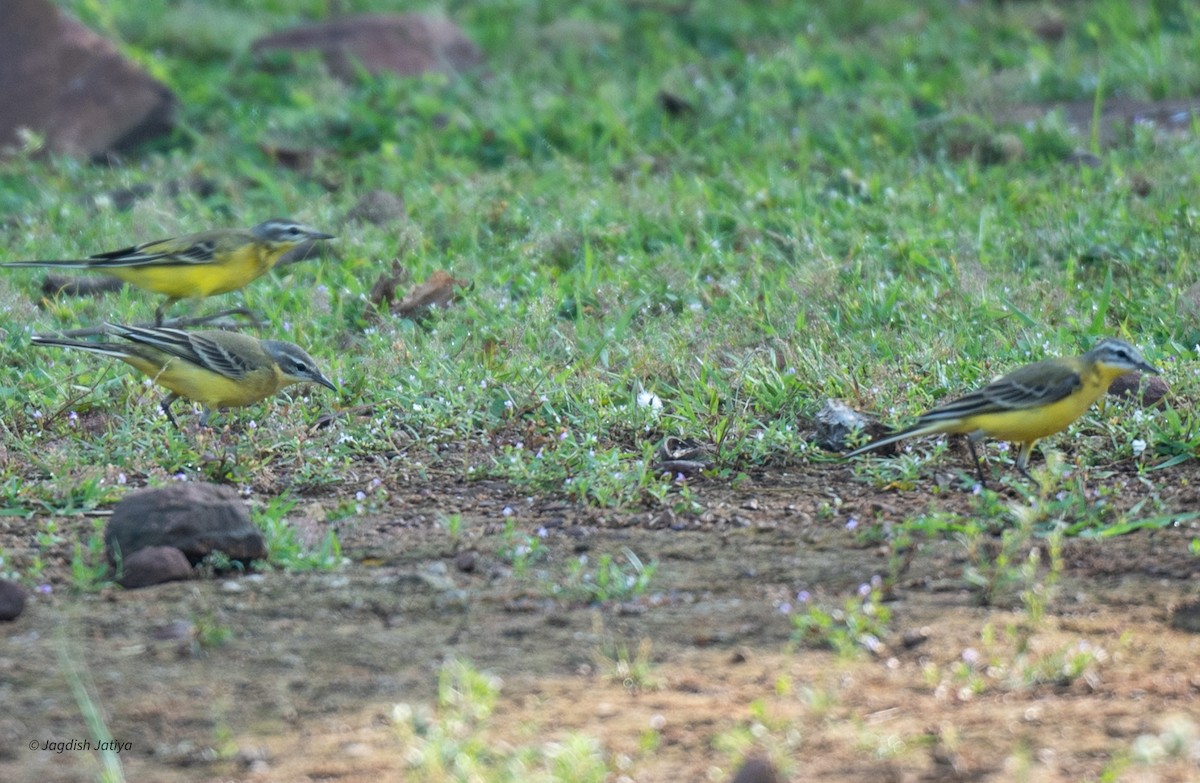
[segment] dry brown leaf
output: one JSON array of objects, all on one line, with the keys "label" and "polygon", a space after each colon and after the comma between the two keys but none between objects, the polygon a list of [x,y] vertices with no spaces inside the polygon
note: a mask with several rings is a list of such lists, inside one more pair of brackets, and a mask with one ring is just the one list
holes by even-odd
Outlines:
[{"label": "dry brown leaf", "polygon": [[389,271],[381,275],[374,284],[369,294],[369,300],[378,310],[382,311],[390,308],[397,298],[397,288],[409,280],[408,270],[403,267],[398,259],[393,259]]},{"label": "dry brown leaf", "polygon": [[399,304],[392,308],[393,313],[402,317],[415,320],[421,318],[431,309],[435,307],[443,308],[459,298],[459,289],[471,287],[471,281],[463,279],[456,279],[448,271],[438,270],[431,274],[427,280],[415,286]]}]

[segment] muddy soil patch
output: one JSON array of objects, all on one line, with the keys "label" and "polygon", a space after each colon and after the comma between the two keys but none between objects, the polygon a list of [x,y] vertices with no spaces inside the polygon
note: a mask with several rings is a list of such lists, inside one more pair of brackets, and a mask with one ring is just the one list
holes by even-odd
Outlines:
[{"label": "muddy soil patch", "polygon": [[[1199,725],[1198,637],[1170,626],[1173,609],[1191,600],[1200,563],[1188,550],[1195,530],[1179,528],[1066,544],[1063,577],[1043,619],[1033,621],[1015,594],[998,607],[981,607],[965,585],[965,547],[951,540],[916,541],[887,599],[893,620],[878,652],[851,658],[789,644],[798,592],[835,605],[872,577],[896,568],[895,552],[847,527],[847,519],[871,520],[935,508],[964,511],[971,504],[963,493],[878,491],[837,468],[754,477],[735,488],[696,486],[701,512],[588,510],[555,498],[529,497],[502,483],[437,479],[336,524],[352,563],[334,573],[254,575],[78,596],[60,588],[34,598],[24,616],[7,628],[0,651],[4,713],[0,718],[0,780],[46,783],[93,777],[98,765],[93,753],[29,749],[31,743],[91,737],[64,676],[61,653],[82,667],[114,738],[130,746],[120,754],[129,780],[403,780],[407,755],[392,722],[394,704],[432,702],[440,664],[454,656],[503,678],[503,692],[486,734],[494,742],[538,745],[578,729],[597,738],[630,778],[638,781],[728,779],[740,737],[776,756],[793,780],[1081,780],[1129,764],[1165,733],[1184,732],[1183,745],[1166,746],[1146,772],[1164,781],[1197,776],[1190,731]],[[658,569],[644,594],[594,605],[554,590],[585,557],[588,567],[629,550]],[[313,497],[293,514],[295,524],[317,535],[334,500]],[[539,555],[516,574],[509,550],[514,529],[538,540]],[[18,557],[29,549],[31,522],[4,521],[0,539]],[[1178,469],[1159,486],[1177,486],[1167,505],[1190,508],[1196,476]],[[646,681],[621,673],[619,650],[634,656],[640,644],[651,660]],[[1140,484],[1117,473],[1121,502],[1135,503]],[[444,519],[461,514],[461,527],[451,536]]]}]

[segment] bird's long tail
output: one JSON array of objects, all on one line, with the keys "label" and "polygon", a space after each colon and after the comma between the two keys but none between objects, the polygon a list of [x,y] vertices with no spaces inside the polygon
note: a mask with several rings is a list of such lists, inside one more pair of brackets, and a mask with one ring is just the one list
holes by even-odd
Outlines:
[{"label": "bird's long tail", "polygon": [[908,438],[944,432],[948,429],[946,420],[920,423],[908,428],[873,441],[844,455],[845,458],[854,457],[864,453],[872,451]]},{"label": "bird's long tail", "polygon": [[124,346],[108,343],[102,343],[81,341],[34,334],[31,339],[32,343],[38,345],[47,345],[79,349],[93,353],[121,358],[129,357],[130,351]]},{"label": "bird's long tail", "polygon": [[66,269],[80,269],[94,266],[94,263],[86,260],[30,260],[28,261],[17,261],[0,263],[0,268],[43,268],[48,267]]}]

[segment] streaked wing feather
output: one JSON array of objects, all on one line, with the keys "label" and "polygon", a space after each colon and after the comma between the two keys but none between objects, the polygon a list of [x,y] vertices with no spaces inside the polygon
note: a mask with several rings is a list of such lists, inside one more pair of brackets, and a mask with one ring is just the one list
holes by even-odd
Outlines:
[{"label": "streaked wing feather", "polygon": [[188,333],[182,330],[167,327],[161,328],[152,328],[133,326],[110,325],[110,329],[130,341],[150,346],[191,361],[199,361],[192,348]]},{"label": "streaked wing feather", "polygon": [[192,334],[190,340],[194,353],[197,357],[196,362],[206,368],[232,379],[239,379],[244,377],[253,369],[245,358],[229,350],[224,346],[203,336]]},{"label": "streaked wing feather", "polygon": [[969,416],[1025,409],[1051,404],[1064,398],[1077,389],[1081,382],[1079,374],[1072,367],[1032,365],[1000,378],[987,386],[928,412],[918,419],[918,424],[959,419]]},{"label": "streaked wing feather", "polygon": [[166,353],[205,368],[232,379],[244,378],[253,368],[247,358],[201,334],[170,328],[151,328],[131,326],[113,326],[117,333],[129,340],[162,350]]},{"label": "streaked wing feather", "polygon": [[112,267],[163,266],[179,265],[184,266],[211,263],[217,244],[209,238],[180,246],[171,241],[157,242],[93,256],[89,259],[89,265],[98,268]]}]

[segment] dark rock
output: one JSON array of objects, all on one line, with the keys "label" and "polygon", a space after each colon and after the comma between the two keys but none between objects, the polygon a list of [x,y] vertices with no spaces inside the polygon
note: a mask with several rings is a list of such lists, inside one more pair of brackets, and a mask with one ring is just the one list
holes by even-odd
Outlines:
[{"label": "dark rock", "polygon": [[1145,376],[1139,373],[1130,373],[1115,379],[1108,389],[1108,394],[1126,399],[1133,399],[1144,407],[1153,407],[1161,402],[1169,390],[1169,385],[1159,376]]},{"label": "dark rock", "polygon": [[5,63],[0,72],[0,148],[20,146],[20,129],[30,129],[44,138],[48,151],[92,157],[123,150],[171,130],[177,102],[170,90],[120,54],[112,44],[55,7],[49,0],[6,0],[0,3],[0,47]]},{"label": "dark rock", "polygon": [[25,591],[18,583],[0,578],[0,622],[7,622],[15,620],[24,610],[26,599]]},{"label": "dark rock", "polygon": [[746,759],[732,779],[732,783],[781,783],[781,778],[775,767],[769,760],[759,757],[751,757]]},{"label": "dark rock", "polygon": [[470,573],[475,571],[477,566],[477,557],[475,553],[471,551],[462,551],[457,554],[454,559],[454,565],[460,571],[466,573]]},{"label": "dark rock", "polygon": [[1033,30],[1039,38],[1050,43],[1057,43],[1061,41],[1067,32],[1067,28],[1065,20],[1057,14],[1053,14],[1042,18],[1033,25]]},{"label": "dark rock", "polygon": [[122,500],[114,510],[105,531],[105,540],[110,561],[114,562],[117,551],[127,565],[133,554],[148,547],[168,546],[179,549],[193,565],[214,552],[222,552],[231,559],[245,563],[268,556],[262,533],[251,522],[246,506],[234,490],[220,485],[201,483],[181,483],[171,486],[134,493]]},{"label": "dark rock", "polygon": [[657,96],[658,102],[667,114],[673,117],[680,117],[695,114],[696,110],[693,104],[684,98],[665,90],[660,90]]},{"label": "dark rock", "polygon": [[906,648],[910,649],[915,648],[925,643],[930,637],[930,630],[927,626],[916,629],[909,629],[904,631],[902,638],[902,645]]},{"label": "dark rock", "polygon": [[385,225],[401,221],[406,215],[405,202],[400,195],[380,190],[373,190],[363,195],[347,215],[347,220],[369,223],[375,225]]},{"label": "dark rock", "polygon": [[360,67],[372,74],[390,72],[404,76],[413,76],[432,71],[451,73],[477,67],[483,63],[482,51],[455,24],[443,17],[413,13],[409,14],[368,14],[348,16],[322,23],[298,27],[261,38],[252,44],[252,52],[257,56],[278,51],[319,51],[331,73],[345,81],[356,79]]},{"label": "dark rock", "polygon": [[1170,626],[1174,629],[1191,633],[1200,633],[1200,602],[1192,602],[1176,606],[1172,612],[1169,622]]},{"label": "dark rock", "polygon": [[154,546],[141,549],[133,553],[122,561],[120,576],[116,582],[127,588],[132,589],[172,581],[189,580],[193,575],[192,567],[187,558],[181,550],[170,546]]}]

